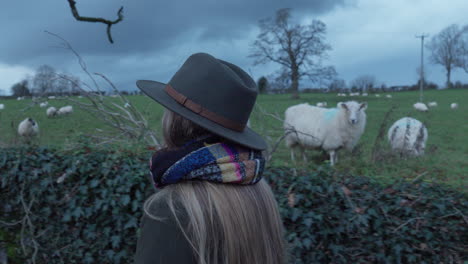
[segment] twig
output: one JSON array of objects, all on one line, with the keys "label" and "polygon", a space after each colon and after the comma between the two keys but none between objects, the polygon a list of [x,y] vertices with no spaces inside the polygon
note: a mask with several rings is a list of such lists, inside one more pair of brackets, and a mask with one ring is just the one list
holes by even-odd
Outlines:
[{"label": "twig", "polygon": [[33,245],[34,250],[33,253],[31,261],[34,264],[36,263],[36,258],[38,251],[38,246],[39,246],[37,242],[34,238],[34,230],[35,228],[29,216],[32,212],[30,210],[34,202],[35,198],[34,196],[29,203],[29,205],[27,205],[24,199],[24,185],[23,183],[20,193],[20,198],[25,214],[23,218],[23,224],[21,232],[21,242],[23,249],[24,253],[25,251],[24,238],[24,233],[25,225],[27,224]]},{"label": "twig", "polygon": [[420,219],[425,219],[422,217],[415,217],[417,218],[413,218],[408,220],[404,223],[399,226],[392,231],[394,233],[396,232],[401,228],[405,226],[411,222],[412,221]]},{"label": "twig", "polygon": [[420,179],[422,177],[428,173],[428,171],[426,171],[420,174],[412,180],[412,183],[414,183]]},{"label": "twig", "polygon": [[454,206],[452,206],[457,212],[458,213],[461,215],[466,224],[468,224],[468,222],[467,218],[459,209]]},{"label": "twig", "polygon": [[19,224],[22,223],[22,220],[21,220],[14,222],[7,222],[0,220],[0,224],[7,226],[14,226]]},{"label": "twig", "polygon": [[386,130],[388,120],[389,120],[391,115],[396,108],[396,106],[392,106],[386,113],[381,123],[378,134],[374,142],[374,144],[371,153],[371,160],[372,162],[376,162],[380,157],[381,150],[381,146],[386,133],[385,134]]},{"label": "twig", "polygon": [[114,43],[111,34],[111,26],[120,22],[123,20],[123,7],[120,7],[120,8],[117,13],[118,18],[116,20],[112,21],[102,18],[80,16],[76,7],[76,2],[73,0],[68,0],[68,1],[72,14],[77,21],[91,22],[96,23],[102,23],[107,25],[107,33],[108,39],[110,43]]},{"label": "twig", "polygon": [[[104,74],[98,73],[91,74],[88,70],[86,64],[82,58],[65,39],[56,34],[45,31],[49,34],[61,40],[63,47],[71,51],[76,57],[82,69],[93,83],[92,87],[80,81],[79,84],[76,80],[65,75],[59,75],[60,78],[70,81],[79,89],[81,93],[90,103],[84,103],[80,101],[66,98],[71,102],[111,127],[117,129],[121,134],[107,142],[116,141],[120,135],[125,135],[130,138],[139,140],[143,139],[149,144],[153,145],[159,148],[160,144],[157,139],[155,131],[149,128],[148,122],[141,112],[136,109],[125,96],[123,96],[117,88]],[[125,107],[117,104],[111,100],[106,100],[101,89],[96,80],[95,76],[102,78],[118,96]],[[89,90],[83,89],[80,84],[84,84]]]}]

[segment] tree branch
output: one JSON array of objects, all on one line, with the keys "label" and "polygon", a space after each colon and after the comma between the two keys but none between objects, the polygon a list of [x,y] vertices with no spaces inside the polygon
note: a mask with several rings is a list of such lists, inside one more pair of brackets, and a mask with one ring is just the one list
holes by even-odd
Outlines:
[{"label": "tree branch", "polygon": [[107,25],[107,34],[109,42],[113,44],[113,39],[111,35],[111,26],[120,22],[123,20],[123,6],[118,10],[117,14],[118,18],[117,19],[113,21],[102,18],[80,16],[76,7],[76,1],[72,0],[68,0],[72,14],[77,21],[91,22],[96,23],[102,23]]}]

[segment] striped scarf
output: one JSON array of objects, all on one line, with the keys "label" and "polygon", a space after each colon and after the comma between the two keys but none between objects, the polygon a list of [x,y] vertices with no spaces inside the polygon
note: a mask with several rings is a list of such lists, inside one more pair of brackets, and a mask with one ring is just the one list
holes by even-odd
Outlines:
[{"label": "striped scarf", "polygon": [[188,143],[181,148],[174,150],[170,150],[164,149],[157,152],[152,156],[150,163],[150,172],[152,180],[156,188],[161,188],[167,185],[176,183],[187,180],[204,180],[219,183],[227,183],[248,185],[257,183],[261,178],[265,164],[265,160],[260,151],[248,149],[230,142],[220,142],[218,137],[210,137],[205,139]]}]

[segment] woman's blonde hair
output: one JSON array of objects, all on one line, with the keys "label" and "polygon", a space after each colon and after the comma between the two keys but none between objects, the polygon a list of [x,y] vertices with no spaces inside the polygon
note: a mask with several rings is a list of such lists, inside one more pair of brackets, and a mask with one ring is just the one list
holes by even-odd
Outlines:
[{"label": "woman's blonde hair", "polygon": [[[211,183],[207,181],[187,181],[167,186],[153,195],[145,202],[144,210],[147,215],[155,220],[164,221],[152,207],[162,201],[166,202],[183,234],[193,249],[196,258],[200,264],[224,263],[229,264],[263,263],[278,264],[286,262],[285,245],[283,235],[283,227],[276,201],[270,188],[264,179],[256,184],[245,186]],[[210,133],[186,119],[174,113],[166,111],[163,118],[163,129],[166,142],[168,148],[176,148],[182,146],[184,142],[205,136]],[[181,138],[173,138],[173,132],[178,134]],[[181,215],[185,216],[189,219],[181,219]]]}]

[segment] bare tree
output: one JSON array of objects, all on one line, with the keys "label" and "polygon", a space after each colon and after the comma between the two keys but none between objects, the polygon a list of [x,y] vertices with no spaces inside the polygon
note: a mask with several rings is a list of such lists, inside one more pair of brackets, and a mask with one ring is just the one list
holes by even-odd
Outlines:
[{"label": "bare tree", "polygon": [[276,17],[263,19],[259,21],[260,32],[252,46],[252,51],[249,57],[255,58],[255,65],[271,62],[277,63],[281,65],[283,72],[287,74],[290,80],[290,88],[293,93],[293,98],[298,98],[298,89],[301,78],[306,76],[316,82],[323,78],[331,79],[336,73],[334,68],[330,66],[326,67],[322,66],[322,61],[327,58],[327,51],[331,50],[331,46],[325,42],[326,25],[319,20],[314,20],[308,25],[293,24],[290,22],[291,16],[290,9],[287,8],[276,11]]},{"label": "bare tree", "polygon": [[375,77],[371,75],[362,75],[353,80],[351,86],[359,90],[357,91],[363,92],[371,90],[378,85]]},{"label": "bare tree", "polygon": [[430,57],[430,61],[434,64],[438,64],[444,67],[446,71],[446,80],[447,88],[451,87],[451,74],[453,70],[463,65],[462,59],[463,55],[463,33],[463,29],[461,30],[458,25],[452,24],[433,37],[426,47],[430,50],[431,54]]},{"label": "bare tree", "polygon": [[467,74],[468,72],[468,25],[465,25],[462,29],[460,33],[461,34],[460,38],[461,44],[461,49],[460,60],[458,60],[459,65],[458,66],[462,68]]},{"label": "bare tree", "polygon": [[340,92],[345,90],[346,88],[346,81],[342,79],[335,79],[329,84],[328,89],[331,92]]},{"label": "bare tree", "polygon": [[41,65],[36,71],[36,73],[32,80],[34,89],[33,90],[33,94],[44,96],[48,93],[55,93],[56,73],[55,69],[48,65]]},{"label": "bare tree", "polygon": [[22,81],[15,84],[11,87],[11,91],[13,95],[13,96],[18,97],[25,96],[29,96],[31,95],[30,90],[28,87],[28,81],[26,80],[22,80]]}]

